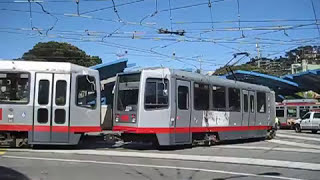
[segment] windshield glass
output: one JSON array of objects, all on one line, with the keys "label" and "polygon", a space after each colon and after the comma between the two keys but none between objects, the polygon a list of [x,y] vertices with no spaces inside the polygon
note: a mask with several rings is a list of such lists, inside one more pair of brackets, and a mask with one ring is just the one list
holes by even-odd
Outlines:
[{"label": "windshield glass", "polygon": [[29,97],[29,74],[27,73],[0,73],[0,102],[1,104],[10,103],[28,103]]},{"label": "windshield glass", "polygon": [[117,105],[117,109],[120,111],[135,111],[137,110],[138,98],[139,90],[140,78],[140,74],[131,74],[129,75],[123,75],[119,76],[118,92]]}]

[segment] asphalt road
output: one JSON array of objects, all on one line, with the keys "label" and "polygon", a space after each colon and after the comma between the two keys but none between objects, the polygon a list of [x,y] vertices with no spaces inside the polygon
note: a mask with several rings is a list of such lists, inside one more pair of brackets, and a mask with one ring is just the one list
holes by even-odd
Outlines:
[{"label": "asphalt road", "polygon": [[116,180],[120,179],[145,180],[171,179],[188,180],[194,179],[207,180],[248,179],[312,179],[316,180],[320,179],[320,134],[302,133],[298,134],[291,130],[279,130],[275,139],[267,141],[238,141],[225,143],[209,147],[199,146],[191,148],[177,147],[175,149],[163,150],[154,149],[149,145],[136,144],[126,145],[120,144],[112,145],[101,141],[94,145],[93,144],[71,149],[55,149],[49,147],[34,149],[4,149],[0,150],[0,180],[5,179],[30,179],[34,180],[61,179],[75,179],[79,180],[108,179]]}]

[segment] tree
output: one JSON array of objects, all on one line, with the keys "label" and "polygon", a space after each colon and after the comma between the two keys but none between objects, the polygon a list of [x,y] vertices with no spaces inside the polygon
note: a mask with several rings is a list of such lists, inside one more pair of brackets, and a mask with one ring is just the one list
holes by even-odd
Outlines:
[{"label": "tree", "polygon": [[23,54],[22,59],[29,61],[38,61],[59,62],[69,62],[75,64],[76,64],[87,67],[99,64],[102,62],[101,58],[97,56],[92,56],[88,55],[82,50],[77,47],[70,44],[69,43],[61,42],[49,41],[51,42],[43,42],[45,43],[39,42],[33,47],[34,48]]}]

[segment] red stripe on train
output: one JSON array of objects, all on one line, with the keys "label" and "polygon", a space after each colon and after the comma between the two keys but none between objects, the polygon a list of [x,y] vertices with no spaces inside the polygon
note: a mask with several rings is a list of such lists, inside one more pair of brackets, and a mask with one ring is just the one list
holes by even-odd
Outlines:
[{"label": "red stripe on train", "polygon": [[147,134],[160,133],[158,134],[178,133],[200,132],[213,132],[232,131],[240,131],[259,130],[268,130],[272,128],[272,126],[235,126],[215,127],[185,127],[173,128],[175,127],[169,128],[162,128],[142,127],[144,128],[139,127],[119,126],[114,126],[112,131],[120,131],[128,133]]},{"label": "red stripe on train", "polygon": [[[102,131],[100,126],[74,126],[70,127],[66,126],[53,126],[52,128],[52,132],[69,132],[67,131],[74,132],[100,132]],[[11,125],[5,124],[7,125],[0,125],[0,131],[32,131],[33,129],[32,125]],[[34,126],[34,131],[41,132],[49,132],[51,131],[51,127],[49,126]]]}]

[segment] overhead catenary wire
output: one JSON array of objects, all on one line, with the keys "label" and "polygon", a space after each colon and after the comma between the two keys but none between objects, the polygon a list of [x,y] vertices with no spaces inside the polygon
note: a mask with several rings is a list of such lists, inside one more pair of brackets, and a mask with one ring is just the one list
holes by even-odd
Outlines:
[{"label": "overhead catenary wire", "polygon": [[317,23],[317,28],[319,36],[320,38],[320,30],[318,22],[317,16],[314,5],[313,0],[309,0],[311,1],[313,12],[316,25]]}]

